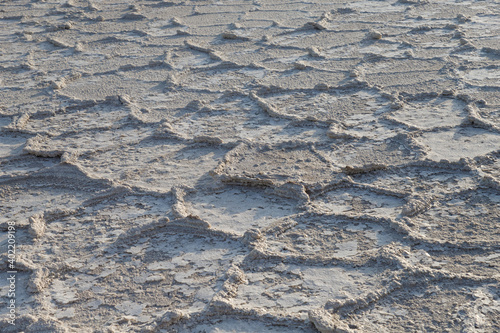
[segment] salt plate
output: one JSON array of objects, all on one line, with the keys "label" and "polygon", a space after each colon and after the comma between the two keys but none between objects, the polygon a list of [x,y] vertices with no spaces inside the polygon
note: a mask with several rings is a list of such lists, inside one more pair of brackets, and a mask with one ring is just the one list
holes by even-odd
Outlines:
[{"label": "salt plate", "polygon": [[392,114],[393,118],[399,121],[423,130],[427,130],[438,127],[452,127],[460,125],[465,119],[467,115],[465,111],[465,103],[457,99],[439,97],[437,98],[419,100],[413,100],[406,102],[400,110],[396,111]]},{"label": "salt plate", "polygon": [[232,186],[221,189],[216,189],[209,191],[197,192],[185,198],[187,207],[190,212],[195,215],[210,223],[211,227],[215,229],[232,232],[242,235],[248,230],[254,228],[264,228],[280,218],[294,213],[299,202],[296,200],[288,200],[268,193],[258,188],[249,188],[238,186]]},{"label": "salt plate", "polygon": [[307,311],[312,307],[321,307],[330,299],[353,297],[361,294],[363,290],[356,281],[361,281],[375,288],[378,284],[376,271],[369,268],[354,271],[350,269],[339,267],[311,267],[290,264],[285,266],[285,271],[278,273],[272,269],[259,269],[254,272],[244,272],[250,283],[238,287],[238,293],[233,302],[237,307],[250,308],[257,306],[271,313],[278,313],[285,312],[298,315]]},{"label": "salt plate", "polygon": [[52,282],[52,286],[49,289],[51,293],[53,298],[57,303],[65,305],[68,304],[75,302],[78,298],[75,290],[67,286],[64,282],[60,280],[56,280]]},{"label": "salt plate", "polygon": [[500,134],[476,128],[452,128],[454,129],[425,133],[415,139],[430,148],[428,157],[433,160],[438,161],[442,160],[457,161],[462,158],[471,158],[483,155],[499,149],[499,144]]}]

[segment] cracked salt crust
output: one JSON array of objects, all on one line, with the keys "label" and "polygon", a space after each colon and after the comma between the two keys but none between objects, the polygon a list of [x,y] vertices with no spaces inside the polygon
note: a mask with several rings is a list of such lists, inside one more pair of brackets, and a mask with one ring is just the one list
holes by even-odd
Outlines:
[{"label": "cracked salt crust", "polygon": [[[0,332],[319,332],[500,331],[498,232],[500,173],[498,63],[499,7],[487,1],[429,1],[411,0],[331,2],[241,1],[137,1],[132,5],[115,1],[22,2],[3,5],[0,15],[2,74],[0,88],[0,224],[5,231],[9,222],[15,221],[18,255],[16,328],[10,327],[6,305],[0,308]],[[0,306],[9,302],[7,280],[1,280]],[[4,232],[0,247],[6,248],[8,237]]]}]

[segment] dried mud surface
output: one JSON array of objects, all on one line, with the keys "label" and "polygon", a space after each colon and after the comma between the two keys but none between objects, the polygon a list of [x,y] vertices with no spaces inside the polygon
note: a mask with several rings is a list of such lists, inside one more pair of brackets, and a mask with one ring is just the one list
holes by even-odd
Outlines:
[{"label": "dried mud surface", "polygon": [[2,277],[6,275],[8,222],[16,223],[17,269],[17,326],[8,324],[8,280],[0,279],[0,332],[500,332],[500,3],[496,1],[425,0],[297,1],[179,1],[78,1],[1,1],[0,7],[0,185]]}]

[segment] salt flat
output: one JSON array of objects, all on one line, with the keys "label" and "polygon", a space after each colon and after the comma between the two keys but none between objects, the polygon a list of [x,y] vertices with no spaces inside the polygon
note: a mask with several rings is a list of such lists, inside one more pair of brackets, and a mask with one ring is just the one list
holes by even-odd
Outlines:
[{"label": "salt flat", "polygon": [[[1,235],[0,332],[500,332],[500,1],[397,0],[321,1],[243,0],[35,1],[21,0],[0,2],[0,216]],[[9,229],[15,226],[15,297],[9,295]],[[14,323],[8,304],[16,302]]]}]

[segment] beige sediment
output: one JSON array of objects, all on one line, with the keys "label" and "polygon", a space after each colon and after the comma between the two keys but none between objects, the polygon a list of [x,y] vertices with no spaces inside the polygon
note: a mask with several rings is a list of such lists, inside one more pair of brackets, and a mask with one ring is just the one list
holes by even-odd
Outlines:
[{"label": "beige sediment", "polygon": [[[463,159],[456,144],[458,158],[438,161],[423,135],[451,132],[498,134],[494,80],[489,76],[499,51],[488,31],[495,8],[488,6],[445,5],[416,0],[400,0],[387,10],[383,1],[312,8],[313,4],[292,4],[293,10],[279,3],[257,1],[242,9],[227,3],[155,1],[140,5],[116,4],[112,10],[107,4],[69,0],[66,4],[34,3],[19,9],[9,5],[0,16],[15,30],[4,32],[12,50],[6,50],[0,118],[2,126],[0,197],[8,214],[0,226],[7,230],[6,218],[18,218],[20,241],[27,233],[29,244],[21,244],[17,268],[30,298],[19,298],[21,314],[16,329],[28,332],[68,332],[84,328],[120,331],[190,330],[236,322],[251,330],[256,327],[313,330],[311,323],[321,332],[354,332],[373,331],[350,318],[369,318],[388,299],[398,308],[397,290],[404,290],[412,298],[414,286],[446,286],[472,300],[459,311],[481,304],[483,327],[451,320],[433,324],[437,331],[450,324],[452,330],[490,329],[492,302],[473,302],[475,290],[498,287],[499,276],[493,273],[499,247],[494,235],[495,204],[500,184],[496,147]],[[305,280],[297,274],[295,286],[286,283],[291,276],[274,268],[279,264],[303,268],[348,269],[357,274],[354,284],[345,286],[360,293],[332,299],[318,309],[303,303],[299,312],[287,299],[300,300]],[[431,129],[397,118],[416,102],[429,109],[436,98],[459,104],[458,124],[431,124]],[[454,198],[460,207],[449,214],[469,214],[482,223],[467,236],[432,228],[432,224],[465,226],[469,221],[455,221],[450,217],[432,218]],[[354,196],[362,205],[338,214],[316,203],[334,190]],[[244,288],[256,268],[268,277],[260,282],[269,305],[258,306]],[[410,151],[415,160],[356,155],[360,148],[390,145],[391,152]],[[54,279],[78,289],[78,299],[70,305],[55,300]],[[325,243],[346,235],[358,243],[356,253],[345,257],[333,255],[337,245]],[[414,326],[416,310],[389,323],[369,322],[381,331]],[[80,112],[97,112],[107,122],[64,128]],[[212,120],[253,135],[250,139],[218,131],[198,131],[198,126],[210,126]],[[268,211],[267,200],[292,206],[293,210],[277,209],[261,224],[250,225]],[[117,309],[130,296],[138,306],[133,316]],[[241,215],[250,222],[243,232],[226,231],[229,223],[238,223]],[[295,113],[295,109],[327,109],[333,117]],[[458,275],[436,260],[438,254],[453,258]],[[168,269],[158,274],[142,264],[162,261]],[[241,205],[223,202],[232,186]],[[366,108],[353,105],[353,94],[366,95]],[[219,231],[218,214],[232,214]],[[227,121],[235,110],[243,110],[236,124]],[[378,292],[372,291],[371,277],[383,285]],[[218,202],[202,197],[211,188]],[[209,218],[198,212],[200,206],[216,216]],[[341,107],[328,109],[328,103],[343,100]],[[7,321],[1,320],[0,331],[10,332]],[[462,301],[450,295],[442,304]],[[190,175],[190,160],[196,170],[201,176]],[[426,260],[413,262],[418,250]],[[301,250],[300,237],[311,241]],[[444,44],[435,48],[434,35]],[[193,133],[182,128],[192,122]],[[372,139],[381,132],[384,139]],[[385,210],[385,196],[391,206]]]}]

